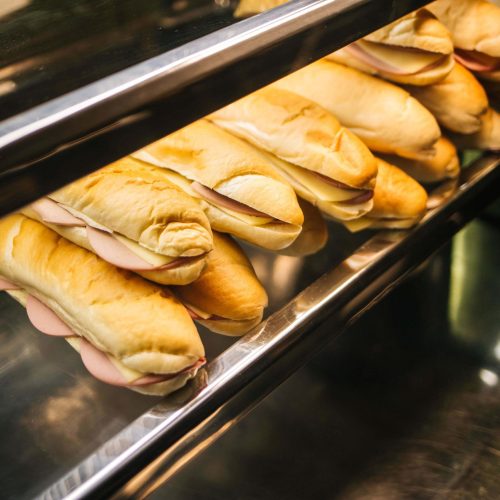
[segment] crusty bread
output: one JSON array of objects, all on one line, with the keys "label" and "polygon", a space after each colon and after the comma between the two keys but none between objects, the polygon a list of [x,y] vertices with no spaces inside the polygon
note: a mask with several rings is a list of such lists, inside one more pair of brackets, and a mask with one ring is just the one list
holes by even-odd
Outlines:
[{"label": "crusty bread", "polygon": [[147,169],[134,159],[127,157],[72,183],[50,195],[52,199],[77,210],[106,227],[133,240],[151,251],[171,257],[187,257],[201,255],[212,249],[212,239],[209,221],[196,202],[168,180],[153,176]]},{"label": "crusty bread", "polygon": [[192,181],[196,181],[205,186],[281,221],[300,226],[303,221],[303,216],[292,188],[275,174],[267,159],[250,145],[206,120],[200,120],[146,147],[142,150],[155,159],[155,164],[175,171]]},{"label": "crusty bread", "polygon": [[99,349],[112,355],[128,367],[144,373],[168,374],[178,372],[190,366],[204,356],[204,349],[195,327],[184,306],[166,290],[146,281],[130,272],[120,270],[100,259],[92,253],[66,240],[45,226],[22,215],[18,214],[0,220],[0,275],[15,283],[49,307],[77,334],[87,339]]},{"label": "crusty bread", "polygon": [[367,41],[402,47],[413,48],[445,55],[453,53],[453,43],[448,29],[432,14],[424,8],[415,11],[364,37]]},{"label": "crusty bread", "polygon": [[[186,259],[187,262],[177,267],[169,269],[159,269],[147,271],[142,271],[136,270],[135,272],[145,278],[160,284],[167,285],[184,285],[190,283],[198,278],[206,263],[207,253],[194,258]],[[52,224],[43,221],[39,213],[32,209],[31,206],[26,206],[20,212],[24,215],[40,222],[68,240],[94,253],[94,251],[88,239],[86,228],[77,226],[68,226]]]},{"label": "crusty bread", "polygon": [[290,0],[240,0],[236,9],[235,8],[234,17],[238,18],[241,17],[245,17],[264,12],[271,9],[283,4]]},{"label": "crusty bread", "polygon": [[487,0],[437,0],[426,7],[450,30],[455,47],[466,50],[472,50],[480,52],[496,57],[500,57],[500,8]]},{"label": "crusty bread", "polygon": [[481,118],[487,110],[488,106],[487,96],[483,88],[471,72],[457,62],[450,74],[442,81],[428,87],[407,87],[408,91],[425,106],[431,111],[441,125],[452,131],[470,134],[477,132],[481,126]]},{"label": "crusty bread", "polygon": [[427,194],[424,188],[417,182],[399,168],[377,158],[379,171],[376,188],[374,194],[374,206],[368,217],[383,219],[389,218],[400,219],[410,219],[418,221],[425,213],[427,201]]},{"label": "crusty bread", "polygon": [[274,85],[297,93],[316,102],[335,116],[345,126],[361,138],[369,148],[375,151],[413,158],[430,157],[434,152],[433,147],[440,136],[439,127],[433,116],[404,90],[394,85],[351,68],[330,61],[322,60],[308,66],[278,81]]},{"label": "crusty bread", "polygon": [[297,94],[280,88],[267,87],[245,97],[211,114],[208,118],[217,125],[258,147],[286,161],[316,172],[356,188],[373,188],[377,171],[374,158],[366,146],[353,133],[342,127],[335,117],[315,103]]},{"label": "crusty bread", "polygon": [[452,134],[451,137],[455,144],[461,149],[485,149],[489,150],[500,151],[500,114],[496,111],[490,108],[487,113],[482,117],[481,126],[478,132],[470,135]]},{"label": "crusty bread", "polygon": [[456,149],[452,142],[443,137],[436,143],[436,153],[434,157],[430,159],[420,160],[412,160],[390,155],[383,156],[384,160],[400,168],[417,181],[425,183],[431,183],[457,177],[460,171],[460,163]]},{"label": "crusty bread", "polygon": [[304,223],[300,234],[293,244],[279,252],[280,254],[300,257],[314,254],[321,250],[326,245],[328,238],[328,229],[325,221],[321,215],[321,212],[312,204],[303,199],[299,199],[300,206],[304,214]]},{"label": "crusty bread", "polygon": [[425,71],[407,75],[391,73],[386,72],[364,63],[359,59],[350,54],[344,48],[329,55],[325,58],[371,75],[375,75],[396,83],[421,86],[429,85],[437,82],[443,79],[448,75],[455,65],[455,61],[452,55],[446,56],[442,63],[437,66]]},{"label": "crusty bread", "polygon": [[[246,323],[252,324],[260,321],[268,301],[266,292],[257,277],[250,262],[242,250],[230,237],[214,232],[214,249],[208,257],[207,265],[198,280],[189,285],[175,288],[174,292],[187,306],[191,305],[205,313],[238,322],[239,327],[235,332],[233,328],[229,328],[228,334],[242,334],[246,332]],[[209,321],[208,327],[219,325],[218,332],[224,334],[231,321],[218,324],[220,320]]]}]

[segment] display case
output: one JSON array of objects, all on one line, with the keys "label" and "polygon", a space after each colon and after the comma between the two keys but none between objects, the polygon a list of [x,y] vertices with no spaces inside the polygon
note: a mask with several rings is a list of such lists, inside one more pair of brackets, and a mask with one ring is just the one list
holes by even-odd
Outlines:
[{"label": "display case", "polygon": [[[55,498],[142,497],[150,493],[245,415],[264,397],[439,248],[498,195],[500,183],[499,155],[485,154],[468,159],[459,181],[440,186],[431,193],[431,210],[415,229],[352,235],[338,225],[330,224],[330,243],[319,254],[306,258],[288,257],[246,247],[258,275],[269,293],[270,305],[265,321],[239,340],[201,331],[209,362],[190,385],[161,401],[101,385],[75,362],[75,355],[56,339],[38,338],[21,311],[9,298],[0,297],[3,347],[0,352],[2,384],[1,451],[4,466],[1,475],[5,498]],[[12,2],[0,13],[3,17],[2,43],[4,59],[0,73],[0,214],[6,214],[63,185],[129,153],[182,126],[325,55],[423,5],[427,1],[353,0],[295,0],[250,18],[238,19],[234,17],[235,4],[227,1],[119,1],[37,2]]]}]

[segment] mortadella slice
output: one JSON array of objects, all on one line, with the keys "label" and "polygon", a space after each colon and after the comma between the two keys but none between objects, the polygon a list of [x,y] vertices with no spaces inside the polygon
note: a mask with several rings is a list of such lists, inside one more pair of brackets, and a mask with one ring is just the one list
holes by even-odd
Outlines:
[{"label": "mortadella slice", "polygon": [[82,227],[85,226],[85,222],[74,216],[51,199],[45,197],[38,200],[29,206],[41,217],[44,222],[52,224],[67,226],[78,226]]},{"label": "mortadella slice", "polygon": [[478,52],[455,49],[454,58],[460,63],[467,68],[472,71],[479,72],[490,72],[495,70],[499,65],[499,59],[479,53]]},{"label": "mortadella slice", "polygon": [[248,215],[257,217],[270,218],[268,214],[258,211],[246,205],[221,194],[195,181],[191,185],[192,189],[199,194],[205,199],[228,209]]},{"label": "mortadella slice", "polygon": [[53,336],[57,336],[68,337],[76,335],[66,323],[65,323],[48,307],[36,298],[29,294],[27,298],[26,308],[28,317],[33,326],[43,333]]},{"label": "mortadella slice", "polygon": [[13,283],[9,281],[4,278],[0,277],[0,290],[4,291],[7,290],[20,290],[21,288]]}]

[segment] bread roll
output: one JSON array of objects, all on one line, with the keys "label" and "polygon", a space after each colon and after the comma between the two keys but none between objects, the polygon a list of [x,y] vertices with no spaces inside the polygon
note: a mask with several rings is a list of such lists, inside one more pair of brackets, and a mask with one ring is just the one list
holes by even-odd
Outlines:
[{"label": "bread roll", "polygon": [[300,235],[293,244],[279,252],[279,254],[297,257],[301,257],[314,254],[323,249],[328,240],[328,229],[326,223],[318,209],[310,203],[303,199],[299,199],[299,203],[304,214],[304,221]]},{"label": "bread roll", "polygon": [[175,288],[174,292],[186,306],[198,316],[196,320],[210,330],[227,335],[242,335],[255,326],[262,320],[263,312],[268,303],[267,294],[258,279],[249,260],[238,245],[228,236],[214,232],[214,249],[209,255],[207,265],[199,279],[189,285]]},{"label": "bread roll", "polygon": [[488,100],[484,89],[471,72],[457,63],[449,75],[439,83],[425,87],[407,87],[408,91],[426,107],[431,111],[441,125],[452,131],[467,134],[472,134],[478,131],[481,126],[481,120],[488,108]]},{"label": "bread roll", "polygon": [[407,229],[417,224],[425,214],[428,196],[424,188],[399,168],[380,159],[377,159],[379,172],[374,194],[374,206],[372,211],[364,217],[355,221],[344,223],[353,232],[368,228]]},{"label": "bread roll", "polygon": [[360,138],[371,150],[411,158],[433,157],[434,145],[440,137],[440,130],[433,116],[404,90],[392,84],[339,64],[329,61],[323,60],[312,64],[276,82],[274,86],[292,91],[316,102],[336,117],[343,126],[347,127]]},{"label": "bread roll", "polygon": [[455,178],[459,175],[460,169],[460,163],[456,149],[452,142],[443,137],[436,143],[436,153],[434,157],[430,159],[420,160],[412,160],[390,155],[386,155],[382,157],[386,161],[400,168],[413,178],[419,182],[426,183],[432,183],[441,181],[446,179]]},{"label": "bread roll", "polygon": [[[22,215],[18,214],[0,220],[0,275],[40,301],[58,316],[77,336],[85,339],[101,351],[108,354],[127,368],[145,374],[175,374],[196,364],[204,355],[203,346],[188,312],[169,292],[129,272],[117,269],[90,252],[66,240],[45,226]],[[131,388],[145,393],[167,390],[176,385],[172,378],[166,383]],[[181,379],[187,380],[185,372]]]},{"label": "bread roll", "polygon": [[470,135],[456,134],[452,134],[451,138],[460,149],[484,149],[500,152],[500,114],[496,111],[490,108],[487,113],[482,117],[481,126],[478,132]]},{"label": "bread roll", "polygon": [[135,153],[134,157],[167,170],[175,182],[185,190],[202,201],[202,205],[213,228],[221,232],[230,233],[259,246],[274,250],[289,246],[300,233],[303,216],[292,188],[279,176],[274,173],[273,166],[268,159],[252,146],[205,120],[200,120],[158,141]]},{"label": "bread roll", "polygon": [[357,189],[373,189],[377,172],[374,158],[366,146],[353,133],[342,127],[335,117],[315,103],[297,94],[279,88],[267,87],[245,97],[211,114],[207,117],[217,125],[258,147],[286,161],[330,178]]},{"label": "bread roll", "polygon": [[430,12],[424,9],[420,9],[380,29],[358,41],[328,56],[327,59],[358,69],[366,73],[380,76],[388,80],[399,83],[417,85],[428,85],[442,80],[454,67],[453,46],[450,33]]}]

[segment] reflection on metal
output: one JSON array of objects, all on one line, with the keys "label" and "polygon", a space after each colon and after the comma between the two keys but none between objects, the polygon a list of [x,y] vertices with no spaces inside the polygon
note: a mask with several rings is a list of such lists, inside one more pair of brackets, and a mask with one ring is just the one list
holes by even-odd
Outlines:
[{"label": "reflection on metal", "polygon": [[[449,200],[429,214],[420,225],[411,231],[379,233],[361,247],[357,253],[313,283],[288,304],[230,347],[207,366],[208,385],[203,389],[189,396],[190,387],[166,400],[139,418],[90,456],[76,468],[46,491],[43,498],[74,498],[91,497],[97,493],[104,495],[123,487],[128,496],[137,491],[146,491],[176,470],[229,426],[235,419],[225,409],[239,392],[246,388],[250,383],[259,379],[267,390],[273,388],[279,379],[278,373],[288,373],[309,358],[314,350],[326,344],[353,316],[366,307],[418,265],[497,195],[500,182],[499,156],[485,157],[463,172],[459,190]],[[262,397],[262,391],[247,391],[240,408],[241,414]],[[293,360],[281,367],[279,361],[285,356],[294,354]],[[328,318],[331,322],[328,329],[314,328]],[[151,464],[152,469],[143,469]]]},{"label": "reflection on metal", "polygon": [[498,383],[498,375],[495,373],[487,369],[481,369],[479,373],[479,376],[482,381],[487,385],[491,387],[496,386]]}]

